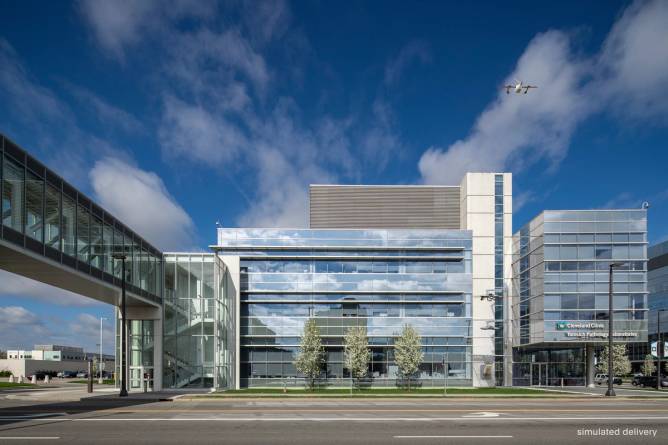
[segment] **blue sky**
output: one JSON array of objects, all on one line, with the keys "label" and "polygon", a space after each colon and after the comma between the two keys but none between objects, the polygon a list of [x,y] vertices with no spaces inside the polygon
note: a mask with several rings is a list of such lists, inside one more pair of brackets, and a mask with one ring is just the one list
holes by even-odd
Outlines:
[{"label": "blue sky", "polygon": [[[513,171],[516,229],[543,209],[635,207],[650,200],[650,242],[668,239],[668,182],[665,177],[668,154],[668,2],[398,2],[176,1],[167,9],[161,1],[87,1],[72,2],[4,2],[0,16],[0,129],[164,250],[203,249],[214,241],[215,221],[227,226],[306,226],[308,183],[455,184],[464,171]],[[112,317],[112,308],[3,273],[0,277],[0,348],[28,346],[39,340],[96,346],[98,316]],[[526,96],[506,95],[499,87],[515,77],[540,86]]]}]

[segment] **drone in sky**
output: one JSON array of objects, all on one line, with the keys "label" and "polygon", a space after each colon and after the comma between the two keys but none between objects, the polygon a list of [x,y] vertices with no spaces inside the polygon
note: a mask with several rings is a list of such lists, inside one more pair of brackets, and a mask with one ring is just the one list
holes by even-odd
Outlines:
[{"label": "drone in sky", "polygon": [[506,94],[510,94],[511,88],[517,94],[519,94],[523,92],[523,94],[527,94],[529,90],[530,89],[539,87],[532,85],[523,85],[522,81],[520,80],[515,79],[516,83],[513,85],[504,85],[506,86],[502,87],[506,89]]}]

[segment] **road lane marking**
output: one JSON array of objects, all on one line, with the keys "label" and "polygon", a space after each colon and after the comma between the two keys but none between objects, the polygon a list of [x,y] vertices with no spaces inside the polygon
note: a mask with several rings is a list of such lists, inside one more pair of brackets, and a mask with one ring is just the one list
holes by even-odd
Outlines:
[{"label": "road lane marking", "polygon": [[4,436],[0,436],[0,440],[58,440],[61,438],[57,436],[55,436],[34,437],[24,436],[8,437]]},{"label": "road lane marking", "polygon": [[491,412],[477,412],[473,413],[470,413],[462,416],[462,417],[471,418],[482,418],[499,417],[500,415],[499,413]]},{"label": "road lane marking", "polygon": [[363,418],[357,417],[269,417],[265,418],[259,417],[207,417],[137,418],[83,418],[67,419],[76,422],[185,422],[210,421],[233,422],[300,422],[304,421],[321,422],[393,422],[397,421],[412,422],[427,422],[450,421],[461,422],[478,420],[495,422],[512,421],[559,421],[570,420],[585,421],[589,420],[614,421],[622,420],[627,421],[636,420],[640,421],[663,420],[668,420],[666,416],[659,417],[639,416],[632,417],[626,416],[610,416],[606,417],[488,417],[484,418],[480,417],[465,418],[459,417],[367,417]]},{"label": "road lane marking", "polygon": [[[307,408],[299,409],[265,408],[233,409],[145,409],[142,408],[135,409],[129,408],[100,409],[101,412],[108,413],[210,413],[233,414],[253,413],[262,412],[276,412],[280,413],[289,412],[296,413],[300,412],[347,413],[370,412],[395,412],[399,413],[404,412],[413,412],[417,413],[428,412],[444,412],[468,414],[479,413],[470,409],[440,409],[436,408],[432,409],[375,409],[371,408],[367,409],[345,409]],[[639,412],[645,412],[668,413],[668,409],[637,408],[625,409],[599,409],[595,408],[589,409],[556,409],[525,408],[521,409],[503,409],[498,411],[498,413],[516,412],[571,412],[575,413],[582,412],[591,412],[596,413],[607,412],[616,413]]]},{"label": "road lane marking", "polygon": [[513,438],[513,435],[468,435],[470,436],[462,435],[425,435],[421,436],[393,436],[393,438],[398,439],[421,439],[444,438],[478,438],[476,439],[485,438],[491,439],[502,438]]},{"label": "road lane marking", "polygon": [[14,415],[4,415],[0,416],[0,420],[7,420],[28,419],[37,419],[49,417],[48,418],[59,416],[64,416],[68,414],[60,412],[58,413],[46,413],[36,414]]}]

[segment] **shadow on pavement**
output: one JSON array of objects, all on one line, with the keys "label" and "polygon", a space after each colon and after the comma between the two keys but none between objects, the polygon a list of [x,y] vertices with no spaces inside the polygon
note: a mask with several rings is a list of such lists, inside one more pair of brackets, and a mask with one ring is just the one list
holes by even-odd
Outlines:
[{"label": "shadow on pavement", "polygon": [[105,410],[132,407],[163,401],[171,401],[170,397],[175,394],[151,393],[132,395],[122,398],[115,394],[105,394],[97,396],[91,396],[83,398],[78,401],[55,401],[51,402],[21,401],[21,405],[5,406],[0,407],[0,433],[12,430],[35,426],[34,424],[17,426],[17,424],[38,420],[53,420],[53,422],[40,422],[40,425],[61,422],[66,415],[79,414],[94,412],[99,412],[99,416],[106,416]]}]

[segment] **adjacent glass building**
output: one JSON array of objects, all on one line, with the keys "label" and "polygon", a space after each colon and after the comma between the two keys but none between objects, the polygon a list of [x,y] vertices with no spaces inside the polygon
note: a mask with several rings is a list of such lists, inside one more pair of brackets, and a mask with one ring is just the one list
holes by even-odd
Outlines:
[{"label": "adjacent glass building", "polygon": [[188,254],[179,253],[164,255],[165,279],[163,338],[163,386],[174,388],[203,387],[225,388],[231,385],[233,378],[231,345],[234,341],[235,312],[234,307],[235,301],[229,298],[229,294],[225,292],[226,279],[225,268],[221,260],[215,254]]},{"label": "adjacent glass building", "polygon": [[647,354],[652,354],[656,359],[658,352],[662,354],[662,367],[665,374],[666,364],[668,357],[668,347],[663,352],[659,346],[659,351],[655,350],[655,345],[668,341],[668,240],[648,248],[648,333],[648,342],[635,345],[631,352],[631,359],[635,371],[640,371]]},{"label": "adjacent glass building", "polygon": [[422,337],[425,357],[417,376],[423,386],[442,386],[445,377],[443,362],[447,364],[449,380],[455,385],[471,386],[471,234],[467,231],[443,230],[289,230],[263,229],[218,229],[218,243],[214,248],[230,274],[239,276],[239,382],[240,386],[303,385],[303,380],[293,365],[305,321],[312,316],[316,320],[326,348],[326,360],[320,379],[330,385],[350,385],[350,376],[343,364],[343,336],[350,327],[361,326],[367,329],[372,356],[369,366],[369,384],[376,386],[394,386],[398,377],[393,352],[393,342],[406,324],[415,327]]},{"label": "adjacent glass building", "polygon": [[593,375],[595,349],[607,341],[608,329],[609,267],[611,263],[620,263],[614,270],[613,309],[615,342],[647,343],[647,267],[646,210],[590,210],[586,211],[545,211],[515,233],[513,249],[513,314],[514,346],[513,385],[560,385],[563,378],[569,385],[583,385],[590,382]]}]

